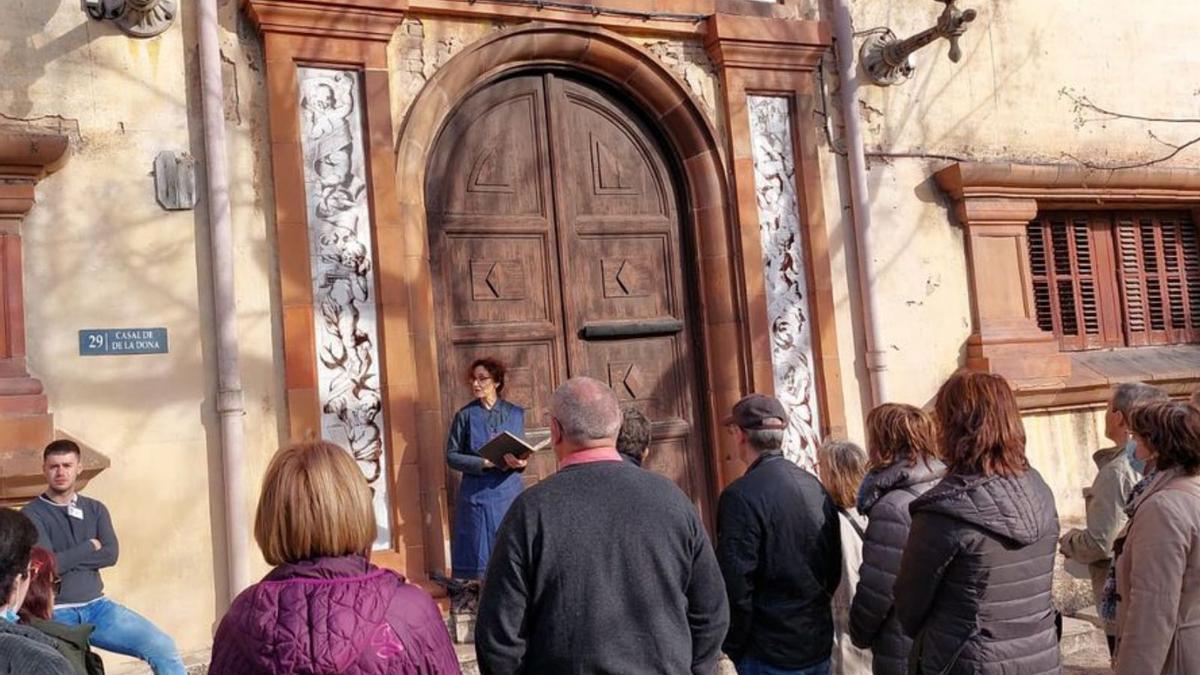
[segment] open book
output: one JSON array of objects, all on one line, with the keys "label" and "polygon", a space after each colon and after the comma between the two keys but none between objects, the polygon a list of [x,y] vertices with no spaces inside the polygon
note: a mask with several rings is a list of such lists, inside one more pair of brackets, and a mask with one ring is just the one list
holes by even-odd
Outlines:
[{"label": "open book", "polygon": [[526,459],[534,452],[542,449],[548,445],[550,440],[548,437],[536,446],[531,445],[524,440],[506,431],[496,436],[479,448],[478,454],[492,462],[495,466],[505,468],[504,454],[512,453],[517,459]]}]

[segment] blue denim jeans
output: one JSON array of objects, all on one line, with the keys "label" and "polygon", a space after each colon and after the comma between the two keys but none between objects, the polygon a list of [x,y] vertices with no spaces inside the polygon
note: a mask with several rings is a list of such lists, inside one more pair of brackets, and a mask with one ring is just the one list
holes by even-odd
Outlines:
[{"label": "blue denim jeans", "polygon": [[83,606],[55,609],[54,620],[67,625],[91,624],[96,627],[90,638],[91,645],[113,652],[138,658],[148,663],[156,675],[186,675],[186,669],[172,639],[139,614],[105,597],[101,597]]},{"label": "blue denim jeans", "polygon": [[799,669],[787,669],[775,667],[750,657],[744,657],[734,664],[738,675],[831,675],[831,660],[829,659],[814,665]]}]

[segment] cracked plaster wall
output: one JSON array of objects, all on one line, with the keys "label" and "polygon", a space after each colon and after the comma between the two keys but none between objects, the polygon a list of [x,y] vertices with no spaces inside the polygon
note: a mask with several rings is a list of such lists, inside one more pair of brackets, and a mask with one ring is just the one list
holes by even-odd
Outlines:
[{"label": "cracked plaster wall", "polygon": [[[71,157],[62,169],[39,184],[36,204],[22,227],[29,366],[46,386],[57,426],[108,455],[113,464],[88,485],[86,493],[107,503],[123,547],[119,564],[103,572],[107,592],[147,616],[173,636],[184,653],[208,647],[222,604],[224,582],[217,430],[212,393],[215,368],[212,325],[194,5],[184,2],[180,18],[165,34],[148,40],[129,40],[110,25],[89,21],[76,2],[8,2],[0,26],[0,127],[60,130],[71,138]],[[262,470],[281,441],[282,373],[278,321],[273,225],[263,209],[272,203],[261,45],[232,0],[223,0],[220,11],[242,375],[245,389],[247,511],[252,513]],[[78,329],[165,326],[171,338],[169,355],[79,358]],[[199,205],[194,211],[166,212],[156,204],[151,169],[155,155],[167,150],[197,155]],[[266,567],[250,541],[256,579]],[[120,672],[124,659],[106,656],[110,668]]]},{"label": "cracked plaster wall", "polygon": [[[932,400],[939,384],[962,363],[964,342],[970,334],[970,310],[964,244],[946,199],[929,177],[954,159],[1027,163],[1130,162],[1150,160],[1172,150],[1148,137],[1149,129],[1175,144],[1200,135],[1200,125],[1151,125],[1127,120],[1096,120],[1097,115],[1079,113],[1064,88],[1104,106],[1151,116],[1196,117],[1200,104],[1200,86],[1188,74],[1200,71],[1200,53],[1174,46],[1189,43],[1200,7],[1188,0],[1169,0],[1139,11],[1115,0],[1098,0],[1085,10],[1032,0],[960,0],[960,6],[975,8],[980,14],[960,42],[964,55],[960,63],[949,62],[945,40],[916,53],[916,77],[893,87],[862,86],[859,111],[868,158],[868,185],[874,230],[872,267],[878,274],[884,347],[889,359],[887,376],[894,399],[922,406]],[[862,328],[852,309],[860,307],[844,160],[832,152],[824,135],[819,141],[842,367],[850,434],[860,433],[867,389]],[[1090,452],[1101,442],[1094,409],[1026,416],[1030,457],[1050,480],[1064,518],[1082,517],[1078,488],[1091,482]],[[904,38],[934,24],[941,5],[917,0],[857,0],[851,3],[855,32],[886,26]],[[827,69],[834,144],[843,141],[833,63]],[[1200,168],[1199,146],[1166,165]],[[822,0],[822,16],[829,16],[830,0]],[[856,58],[863,36],[855,37]]]}]

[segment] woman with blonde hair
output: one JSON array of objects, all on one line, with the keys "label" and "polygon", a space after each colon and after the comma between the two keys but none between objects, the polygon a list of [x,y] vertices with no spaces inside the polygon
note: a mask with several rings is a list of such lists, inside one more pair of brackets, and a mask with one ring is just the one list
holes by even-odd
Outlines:
[{"label": "woman with blonde hair", "polygon": [[1115,578],[1106,592],[1105,604],[1116,604],[1116,672],[1120,675],[1179,675],[1200,673],[1200,486],[1200,410],[1183,402],[1159,401],[1132,410],[1131,427],[1137,446],[1137,457],[1147,462],[1147,476],[1133,488],[1127,509],[1130,520],[1116,541]]},{"label": "woman with blonde hair", "polygon": [[266,560],[276,567],[260,582],[240,593],[217,629],[209,673],[216,675],[251,673],[430,674],[461,673],[440,609],[424,591],[406,582],[399,574],[373,566],[368,559],[376,533],[370,490],[359,468],[345,450],[328,442],[295,444],[278,452],[267,469],[255,519],[255,538]]},{"label": "woman with blonde hair", "polygon": [[894,611],[905,633],[914,639],[910,659],[910,673],[949,675],[1058,675],[1062,669],[1051,591],[1059,528],[1053,494],[1038,472],[1029,465],[1025,450],[1026,438],[1013,392],[1002,376],[963,370],[952,375],[938,391],[935,404],[940,453],[947,466],[945,478],[911,503],[912,524],[894,586]]},{"label": "woman with blonde hair", "polygon": [[873,672],[879,675],[902,675],[908,672],[908,656],[913,642],[902,632],[893,608],[893,588],[912,520],[908,506],[942,479],[946,466],[938,459],[935,424],[929,414],[911,405],[888,403],[874,408],[867,416],[868,472],[858,493],[858,511],[869,518],[864,538],[860,575],[850,614],[850,635],[855,645],[872,649]]},{"label": "woman with blonde hair", "polygon": [[849,640],[849,614],[857,583],[862,554],[865,519],[853,509],[857,492],[866,471],[867,456],[857,444],[840,440],[826,442],[819,447],[817,453],[817,467],[820,480],[839,511],[842,564],[841,580],[832,600],[832,610],[834,625],[834,642],[831,663],[833,675],[867,675],[871,673],[871,656],[869,652],[855,647]]}]

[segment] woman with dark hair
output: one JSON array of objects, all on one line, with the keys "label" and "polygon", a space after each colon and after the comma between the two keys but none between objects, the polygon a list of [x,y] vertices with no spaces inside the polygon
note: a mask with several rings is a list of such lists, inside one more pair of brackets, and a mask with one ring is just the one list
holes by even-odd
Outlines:
[{"label": "woman with dark hair", "polygon": [[462,480],[457,494],[452,537],[452,574],[456,579],[471,580],[481,579],[486,569],[497,530],[510,505],[524,488],[519,472],[525,468],[527,460],[516,459],[512,454],[505,455],[505,466],[496,466],[477,452],[482,446],[499,434],[508,432],[518,437],[524,437],[524,409],[502,398],[506,372],[504,365],[493,358],[481,358],[472,363],[466,375],[474,399],[456,413],[450,426],[446,448],[447,463],[451,469],[462,472]]},{"label": "woman with dark hair", "polygon": [[74,675],[71,665],[55,648],[51,639],[34,628],[18,624],[18,609],[22,606],[29,587],[32,574],[30,569],[31,553],[38,537],[34,524],[23,514],[8,508],[0,508],[0,675]]},{"label": "woman with dark hair", "polygon": [[1117,675],[1193,675],[1200,672],[1200,475],[1200,410],[1186,403],[1163,401],[1150,403],[1132,410],[1131,429],[1137,445],[1137,457],[1147,462],[1147,476],[1133,488],[1127,509],[1130,519],[1115,545],[1115,579],[1107,586],[1104,605],[1115,605],[1117,641],[1116,664]]},{"label": "woman with dark hair", "polygon": [[934,486],[943,476],[946,467],[938,458],[935,424],[929,414],[911,405],[888,403],[874,408],[866,417],[868,472],[858,492],[858,511],[869,518],[865,532],[859,580],[850,613],[850,635],[855,645],[872,649],[872,668],[875,675],[902,675],[908,671],[908,657],[913,642],[903,632],[893,610],[893,588],[912,520],[909,510],[911,502]]},{"label": "woman with dark hair", "polygon": [[53,610],[58,588],[61,583],[53,553],[35,545],[32,551],[30,565],[31,575],[27,594],[19,611],[20,622],[36,629],[51,638],[56,650],[67,659],[76,675],[104,675],[104,667],[100,656],[91,650],[89,639],[94,628],[91,624],[69,625],[53,621]]},{"label": "woman with dark hair", "polygon": [[894,587],[895,613],[905,633],[914,640],[909,658],[911,672],[941,675],[1058,674],[1062,669],[1051,590],[1059,525],[1053,495],[1037,471],[1029,466],[1025,452],[1025,436],[1014,395],[1000,375],[960,371],[944,383],[936,397],[935,412],[939,427],[939,446],[948,471],[942,481],[911,503],[912,524]]}]

